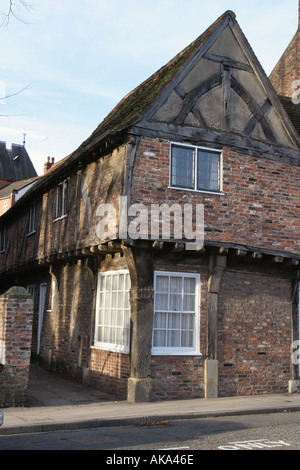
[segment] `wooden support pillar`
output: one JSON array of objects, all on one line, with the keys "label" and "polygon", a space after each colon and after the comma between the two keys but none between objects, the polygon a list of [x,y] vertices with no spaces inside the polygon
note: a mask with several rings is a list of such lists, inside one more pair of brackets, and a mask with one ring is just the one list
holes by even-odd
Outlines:
[{"label": "wooden support pillar", "polygon": [[154,298],[153,285],[153,274],[152,251],[147,245],[142,247],[124,247],[123,249],[131,276],[131,292],[130,296],[131,310],[131,333],[130,356],[130,377],[128,380],[128,387],[127,398],[130,403],[143,402],[147,402],[151,400],[152,384],[152,380],[150,376],[151,350],[151,346],[153,322],[153,302]]},{"label": "wooden support pillar", "polygon": [[207,344],[207,358],[205,361],[205,369],[204,367],[205,375],[204,379],[205,387],[205,398],[218,398],[218,381],[217,342],[218,324],[217,326],[218,304],[218,299],[222,276],[227,264],[227,256],[211,256],[209,260],[209,270],[208,293],[208,321]]},{"label": "wooden support pillar", "polygon": [[292,320],[291,325],[292,335],[291,342],[292,340],[291,349],[291,371],[289,383],[288,388],[289,393],[300,393],[300,378],[299,353],[299,343],[297,342],[300,338],[300,319],[299,321],[300,309],[299,301],[300,297],[300,271],[298,271],[293,275],[292,290]]}]

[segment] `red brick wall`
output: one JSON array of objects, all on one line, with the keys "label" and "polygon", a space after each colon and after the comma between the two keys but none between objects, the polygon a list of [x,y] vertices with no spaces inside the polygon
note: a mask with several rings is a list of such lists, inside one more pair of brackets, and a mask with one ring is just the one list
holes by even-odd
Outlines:
[{"label": "red brick wall", "polygon": [[90,385],[103,391],[123,399],[127,399],[127,381],[130,374],[129,354],[123,354],[92,348],[91,352],[90,367]]},{"label": "red brick wall", "polygon": [[[170,205],[174,203],[183,204],[189,203],[198,204],[204,204],[205,240],[234,243],[298,254],[300,247],[299,231],[300,223],[298,215],[300,189],[300,167],[270,161],[266,159],[249,156],[234,152],[227,148],[223,149],[223,194],[218,195],[180,190],[169,188],[169,143],[160,139],[142,138],[136,161],[132,191],[132,203],[159,204],[166,203]],[[150,157],[143,153],[150,151],[154,155]]]},{"label": "red brick wall", "polygon": [[255,274],[225,271],[222,282],[219,298],[218,327],[219,392],[221,396],[247,395],[265,393],[276,393],[287,392],[288,381],[290,377],[291,317],[291,284],[289,280]]},{"label": "red brick wall", "polygon": [[[93,290],[93,280],[87,268],[82,267],[81,262],[77,263],[62,265],[56,272],[59,284],[56,290],[54,303],[52,311],[49,309],[50,305],[50,300],[47,302],[44,314],[40,353],[46,364],[54,370],[65,373],[77,380],[81,381],[83,373],[82,368],[87,367],[91,333],[91,323],[93,308],[94,291]],[[50,285],[48,292],[50,296]]]},{"label": "red brick wall", "polygon": [[24,288],[14,287],[0,297],[0,362],[2,366],[0,370],[0,407],[10,407],[23,406],[26,404],[30,362],[33,304],[32,299]]},{"label": "red brick wall", "polygon": [[295,90],[292,86],[295,80],[300,80],[300,31],[299,28],[295,35],[281,58],[273,70],[269,77],[274,88],[277,93],[285,96],[292,97],[292,95]]}]

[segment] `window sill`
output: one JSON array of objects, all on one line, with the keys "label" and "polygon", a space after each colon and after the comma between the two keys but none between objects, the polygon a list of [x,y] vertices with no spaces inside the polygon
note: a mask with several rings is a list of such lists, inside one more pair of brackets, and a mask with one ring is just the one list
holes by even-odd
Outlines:
[{"label": "window sill", "polygon": [[52,221],[54,222],[67,218],[67,214],[64,215],[56,218]]},{"label": "window sill", "polygon": [[218,191],[200,190],[192,189],[188,188],[184,188],[172,186],[168,186],[168,189],[170,189],[182,191],[197,193],[203,194],[212,195],[224,196],[226,194],[222,191]]},{"label": "window sill", "polygon": [[117,347],[110,346],[112,347],[110,347],[106,345],[95,345],[91,346],[91,349],[102,351],[106,351],[123,354],[128,355],[129,353],[129,348],[124,348],[116,346]]},{"label": "window sill", "polygon": [[178,350],[174,351],[170,350],[166,351],[167,350],[152,350],[151,353],[152,356],[196,356],[200,357],[204,355],[203,354],[198,352],[192,351],[182,351]]}]

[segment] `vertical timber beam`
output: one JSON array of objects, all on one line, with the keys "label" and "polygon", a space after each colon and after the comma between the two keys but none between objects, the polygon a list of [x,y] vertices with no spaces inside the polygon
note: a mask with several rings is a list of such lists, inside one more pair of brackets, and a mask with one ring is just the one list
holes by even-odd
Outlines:
[{"label": "vertical timber beam", "polygon": [[218,380],[217,339],[218,327],[217,323],[218,307],[218,299],[222,276],[227,264],[227,256],[211,256],[209,260],[209,270],[208,293],[208,320],[207,343],[207,357],[205,361],[204,370],[205,398],[218,398]]},{"label": "vertical timber beam", "polygon": [[131,278],[131,291],[130,295],[131,311],[131,333],[130,356],[130,377],[128,381],[127,401],[131,403],[150,401],[152,389],[152,380],[150,376],[151,354],[151,345],[153,322],[153,300],[154,296],[153,289],[153,274],[152,251],[147,245],[142,247],[126,248],[123,249],[127,262]]},{"label": "vertical timber beam", "polygon": [[293,277],[292,282],[292,309],[291,332],[292,332],[291,339],[291,374],[290,379],[288,385],[288,393],[300,393],[300,374],[299,357],[300,323],[299,319],[300,311],[300,307],[299,303],[300,297],[300,271],[297,271]]}]

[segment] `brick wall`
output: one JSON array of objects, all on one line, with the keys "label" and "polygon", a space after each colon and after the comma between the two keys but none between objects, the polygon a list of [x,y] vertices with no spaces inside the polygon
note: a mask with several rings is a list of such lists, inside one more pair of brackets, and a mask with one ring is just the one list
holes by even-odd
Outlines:
[{"label": "brick wall", "polygon": [[109,351],[100,350],[92,347],[90,362],[90,377],[89,382],[92,387],[98,388],[105,392],[106,392],[123,399],[127,399],[127,381],[130,375],[130,359],[128,354],[122,354]]},{"label": "brick wall", "polygon": [[31,297],[26,290],[20,287],[13,287],[0,297],[0,402],[0,407],[13,407],[25,405],[27,397],[27,389],[29,374],[31,346],[32,326],[33,302]]},{"label": "brick wall", "polygon": [[[50,308],[50,300],[46,305],[44,315],[41,342],[40,354],[46,366],[54,371],[68,375],[77,381],[82,381],[83,371],[85,367],[87,367],[90,343],[94,293],[92,276],[87,267],[83,266],[81,261],[77,262],[69,263],[65,265],[57,266],[55,272],[57,277],[58,283],[55,288],[53,308]],[[50,294],[50,285],[48,291],[48,299]]]},{"label": "brick wall", "polygon": [[203,371],[203,356],[152,356],[151,363],[151,376],[153,379],[153,385],[152,396],[154,400],[198,398],[203,398],[204,394]]},{"label": "brick wall", "polygon": [[[292,85],[295,80],[300,80],[300,31],[299,28],[285,51],[283,55],[275,67],[269,77],[272,84],[275,90],[278,94],[283,95],[288,97],[292,97],[292,95],[295,90]],[[299,89],[299,86],[296,87]]]},{"label": "brick wall", "polygon": [[219,299],[218,326],[219,392],[221,396],[247,395],[265,393],[276,393],[287,392],[288,381],[290,377],[291,318],[291,284],[290,280],[256,274],[226,271],[223,277]]},{"label": "brick wall", "polygon": [[[160,139],[142,138],[137,156],[132,189],[132,203],[157,204],[166,203],[170,206],[175,203],[183,205],[187,203],[204,205],[205,240],[233,243],[299,254],[300,242],[298,235],[300,222],[298,215],[300,189],[300,171],[299,167],[241,154],[234,152],[227,148],[223,148],[223,194],[218,195],[180,190],[169,188],[169,143]],[[151,150],[151,156],[147,155]]]}]

